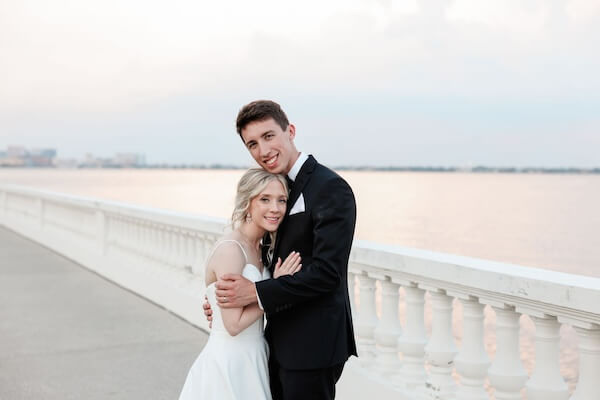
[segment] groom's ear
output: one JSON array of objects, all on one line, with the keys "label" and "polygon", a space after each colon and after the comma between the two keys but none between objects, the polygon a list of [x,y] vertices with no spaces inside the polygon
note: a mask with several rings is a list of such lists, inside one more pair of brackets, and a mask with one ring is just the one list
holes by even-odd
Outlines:
[{"label": "groom's ear", "polygon": [[289,136],[292,141],[295,137],[295,127],[294,125],[290,123],[288,126]]}]

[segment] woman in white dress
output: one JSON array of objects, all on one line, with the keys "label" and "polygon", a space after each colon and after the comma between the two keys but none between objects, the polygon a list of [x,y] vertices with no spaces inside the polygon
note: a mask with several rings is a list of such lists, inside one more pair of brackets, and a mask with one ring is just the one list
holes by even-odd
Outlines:
[{"label": "woman in white dress", "polygon": [[[241,274],[249,280],[256,281],[270,278],[269,271],[262,267],[260,243],[266,231],[273,237],[285,214],[288,194],[285,178],[281,175],[272,174],[261,169],[250,169],[243,175],[238,184],[235,207],[232,217],[233,230],[216,244],[206,266],[207,297],[213,311],[212,326],[208,342],[190,369],[179,398],[181,400],[239,400],[244,399],[271,400],[268,371],[268,346],[263,335],[263,311],[255,304],[243,308],[221,309],[216,305],[214,282],[225,273]],[[279,258],[275,268],[274,277],[296,273],[301,267],[299,253],[291,253],[283,263]]]}]

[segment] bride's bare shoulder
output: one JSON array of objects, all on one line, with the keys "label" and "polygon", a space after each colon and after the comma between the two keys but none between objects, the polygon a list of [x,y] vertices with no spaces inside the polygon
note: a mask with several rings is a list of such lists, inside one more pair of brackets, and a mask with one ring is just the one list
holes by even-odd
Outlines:
[{"label": "bride's bare shoulder", "polygon": [[216,247],[207,265],[207,269],[209,269],[215,273],[218,280],[221,276],[228,273],[241,274],[245,265],[245,257],[239,243],[230,239],[224,239],[219,242],[217,242]]}]

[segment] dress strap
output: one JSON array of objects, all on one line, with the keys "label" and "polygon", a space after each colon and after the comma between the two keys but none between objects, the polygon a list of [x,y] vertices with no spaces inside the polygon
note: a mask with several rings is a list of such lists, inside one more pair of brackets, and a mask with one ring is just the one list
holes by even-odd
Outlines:
[{"label": "dress strap", "polygon": [[246,253],[242,244],[236,240],[232,239],[223,239],[217,243],[213,249],[209,258],[210,259],[214,253],[214,252],[222,243],[229,242],[233,242],[237,244],[240,248],[245,258],[245,261],[247,265],[248,263],[248,258]]}]

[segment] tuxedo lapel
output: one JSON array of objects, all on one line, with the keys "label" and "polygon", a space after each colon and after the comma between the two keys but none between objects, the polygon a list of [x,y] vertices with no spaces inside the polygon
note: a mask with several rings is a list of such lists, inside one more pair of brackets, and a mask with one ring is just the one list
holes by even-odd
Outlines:
[{"label": "tuxedo lapel", "polygon": [[308,158],[305,162],[301,168],[294,182],[293,188],[290,194],[287,202],[288,206],[286,212],[286,218],[289,214],[291,209],[297,200],[307,182],[310,180],[310,177],[317,163],[317,161],[310,154]]}]

